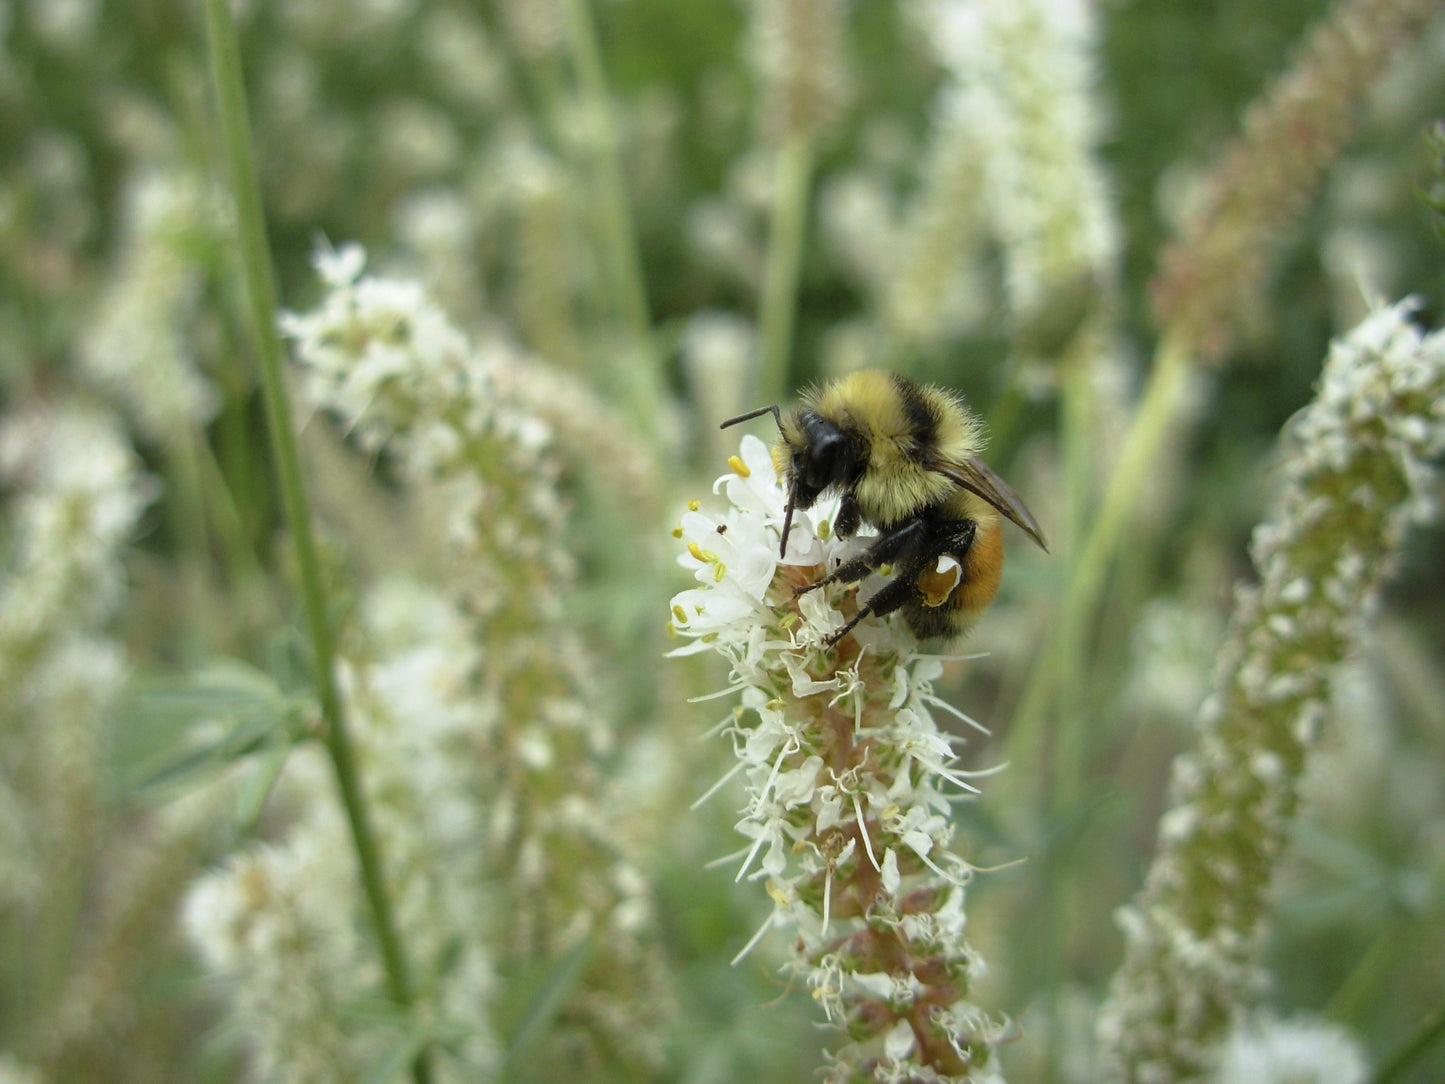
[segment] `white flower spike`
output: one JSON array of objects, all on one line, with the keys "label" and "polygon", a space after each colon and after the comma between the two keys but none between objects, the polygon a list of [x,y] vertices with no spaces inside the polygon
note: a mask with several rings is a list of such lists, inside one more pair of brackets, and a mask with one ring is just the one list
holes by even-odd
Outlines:
[{"label": "white flower spike", "polygon": [[764,879],[775,909],[734,961],[741,960],[774,928],[796,934],[793,965],[832,1023],[846,1029],[850,1042],[830,1056],[828,1080],[1000,1081],[995,1047],[1005,1029],[969,1001],[969,987],[981,964],[962,938],[962,889],[974,867],[949,849],[954,829],[945,817],[952,801],[977,792],[969,780],[981,773],[956,768],[955,737],[939,731],[931,710],[936,705],[973,722],[935,697],[931,683],[942,671],[936,657],[922,653],[901,619],[868,618],[834,647],[826,643],[878,584],[833,585],[798,596],[795,592],[867,545],[867,538],[840,540],[829,530],[839,507],[836,497],[795,512],[783,558],[778,557],[787,501],[766,445],[747,435],[713,490],[729,503],[717,514],[692,501],[673,534],[680,546],[678,562],[697,582],[671,599],[671,630],[689,642],[670,654],[720,653],[732,671],[721,697],[741,693],[741,707],[722,722],[739,760],[703,799],[741,773],[748,793],[737,829],[750,843],[735,855],[738,881]]}]

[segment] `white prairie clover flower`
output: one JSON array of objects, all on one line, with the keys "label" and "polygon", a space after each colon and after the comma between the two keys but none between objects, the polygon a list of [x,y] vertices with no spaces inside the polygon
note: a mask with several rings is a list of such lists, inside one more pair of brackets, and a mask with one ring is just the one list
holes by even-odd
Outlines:
[{"label": "white prairie clover flower", "polygon": [[257,1078],[308,1084],[356,1079],[361,1063],[347,1047],[341,1029],[332,934],[339,923],[319,918],[316,904],[326,897],[323,908],[336,902],[317,881],[315,866],[293,849],[261,846],[235,857],[225,869],[206,876],[193,887],[184,905],[183,922],[191,941],[198,946],[212,970],[234,983],[237,1011],[244,1026]]},{"label": "white prairie clover flower", "polygon": [[0,905],[19,904],[40,913],[66,913],[65,895],[81,884],[84,866],[96,847],[103,724],[123,683],[126,665],[120,646],[100,633],[118,612],[125,593],[124,549],[154,489],[112,416],[72,404],[35,407],[0,420],[0,483],[15,494],[2,507],[6,549],[0,556],[0,812],[9,824],[0,834]]},{"label": "white prairie clover flower", "polygon": [[986,204],[1006,258],[1006,293],[1016,322],[1038,321],[1060,305],[1060,296],[1113,278],[1118,234],[1107,199],[1107,181],[1092,149],[1099,127],[1092,88],[1093,17],[1089,0],[931,0],[922,7],[929,39],[954,81],[947,89],[938,115],[941,141],[969,132],[975,144]]},{"label": "white prairie clover flower", "polygon": [[903,343],[932,345],[985,319],[992,307],[980,268],[986,229],[983,193],[986,155],[964,107],[964,90],[949,84],[934,107],[933,133],[921,170],[920,189],[897,228],[898,242],[872,246],[871,260],[875,267],[889,252],[897,255],[885,262],[886,275],[874,278],[883,293],[883,309],[890,332]]},{"label": "white prairie clover flower", "polygon": [[[466,616],[423,587],[391,583],[368,594],[339,654],[339,686],[353,730],[357,767],[363,779],[400,929],[429,994],[426,1011],[453,1034],[440,1079],[471,1079],[496,1069],[498,1053],[491,1022],[494,986],[488,917],[498,911],[490,889],[492,874],[478,840],[485,832],[485,795],[491,780],[482,750],[496,725],[498,705],[477,683],[479,656]],[[357,1067],[375,1056],[376,1034],[343,1027],[344,1007],[380,981],[374,954],[356,933],[365,927],[355,890],[356,866],[320,751],[313,746],[294,751],[280,780],[278,805],[294,805],[294,821],[283,838],[240,855],[193,887],[187,906],[187,929],[211,970],[230,983],[258,1068],[292,1080],[354,1080]]]},{"label": "white prairie clover flower", "polygon": [[949,804],[976,774],[954,768],[953,737],[936,727],[932,683],[942,669],[936,659],[922,654],[901,621],[866,620],[834,648],[823,643],[857,604],[854,587],[835,585],[794,598],[794,588],[813,582],[860,543],[841,541],[828,530],[838,501],[826,499],[795,516],[784,558],[777,556],[786,497],[765,444],[748,435],[717,485],[729,501],[722,514],[706,513],[693,501],[674,534],[685,547],[678,560],[698,582],[672,599],[672,629],[693,641],[672,654],[717,650],[731,665],[729,692],[741,693],[741,703],[724,721],[745,781],[749,798],[736,828],[747,840],[736,877],[764,881],[775,910],[739,959],[771,928],[791,928],[797,938],[793,965],[831,1022],[845,1030],[850,1043],[832,1056],[829,1080],[1001,1081],[995,1048],[1005,1028],[969,1001],[970,985],[983,966],[964,940],[964,889],[973,867],[950,850]]},{"label": "white prairie clover flower", "polygon": [[527,61],[534,62],[554,57],[564,49],[566,35],[565,14],[559,0],[505,0],[499,6],[498,14],[503,32],[512,48]]},{"label": "white prairie clover flower", "polygon": [[771,136],[782,137],[805,134],[813,138],[836,122],[848,94],[849,75],[846,66],[846,9],[841,0],[752,0],[750,58],[764,89],[763,118]]},{"label": "white prairie clover flower", "polygon": [[[448,320],[417,283],[363,274],[364,251],[349,245],[317,260],[329,288],[316,311],[284,318],[314,403],[334,414],[369,449],[382,449],[419,496],[445,510],[446,605],[465,617],[466,635],[449,632],[443,657],[471,638],[465,677],[433,666],[443,658],[432,651],[413,656],[408,668],[372,667],[369,694],[357,670],[358,745],[373,738],[394,746],[378,760],[405,763],[409,775],[431,772],[431,784],[414,786],[416,800],[438,815],[439,789],[461,759],[475,775],[457,793],[452,823],[480,850],[508,928],[497,953],[502,964],[518,968],[558,959],[588,939],[595,949],[545,1044],[555,1062],[533,1066],[539,1078],[559,1076],[568,1057],[620,1063],[625,1075],[647,1075],[660,1059],[659,1021],[667,1003],[645,885],[623,857],[623,819],[602,800],[597,758],[614,741],[609,719],[596,709],[595,668],[565,605],[576,578],[575,560],[564,545],[566,509],[558,494],[559,456],[550,417],[565,421],[577,405],[538,409],[562,384],[539,374],[546,366],[498,340],[473,343]],[[476,705],[463,705],[474,729],[446,737],[445,701],[421,696],[417,678],[429,673],[443,685],[482,689],[492,706],[483,727]],[[378,831],[397,830],[398,843],[382,838],[383,854],[398,867],[447,836],[442,824],[415,841],[419,816],[406,804],[394,815],[378,812]],[[432,754],[394,748],[409,730],[396,724],[412,711],[433,716]],[[369,706],[385,709],[386,732],[367,725]],[[407,941],[422,940],[407,931],[408,899],[402,896],[397,907]],[[414,703],[387,705],[390,694],[408,690]],[[417,895],[418,907],[434,909],[431,897]]]},{"label": "white prairie clover flower", "polygon": [[1224,1048],[1223,1059],[1211,1079],[1211,1084],[1363,1084],[1369,1076],[1369,1065],[1357,1040],[1347,1029],[1326,1021],[1305,1019],[1283,1020],[1263,1015],[1232,1033]]},{"label": "white prairie clover flower", "polygon": [[1332,668],[1355,650],[1409,522],[1430,509],[1431,461],[1445,452],[1445,331],[1423,336],[1409,321],[1411,301],[1377,311],[1331,347],[1314,402],[1291,420],[1277,506],[1253,536],[1252,555],[1261,583],[1238,591],[1230,633],[1220,656],[1214,693],[1200,713],[1197,747],[1175,761],[1172,808],[1161,821],[1159,849],[1138,902],[1121,913],[1127,951],[1099,1024],[1108,1079],[1133,1082],[1202,1080],[1217,1044],[1236,1021],[1260,983],[1257,958],[1271,876],[1285,845],[1288,820],[1296,811],[1300,780],[1325,714]]},{"label": "white prairie clover flower", "polygon": [[1246,113],[1241,133],[1218,154],[1204,185],[1206,197],[1179,239],[1164,251],[1152,290],[1160,323],[1186,334],[1200,352],[1215,359],[1228,352],[1241,312],[1249,313],[1267,293],[1269,265],[1281,237],[1308,206],[1320,181],[1340,154],[1368,92],[1436,15],[1436,6],[1428,0],[1344,0],[1331,6],[1297,48],[1290,64]]},{"label": "white prairie clover flower", "polygon": [[219,407],[217,389],[198,367],[194,344],[204,306],[205,266],[195,253],[220,251],[226,224],[225,208],[197,180],[179,172],[142,174],[127,185],[122,219],[124,231],[114,269],[76,349],[82,363],[94,379],[124,403],[144,433],[153,439],[172,440],[208,423]]},{"label": "white prairie clover flower", "polygon": [[13,565],[0,587],[0,679],[9,679],[8,669],[69,630],[96,627],[114,615],[125,589],[121,551],[145,507],[155,496],[154,481],[140,472],[138,458],[123,438],[114,419],[98,411],[72,405],[33,409],[7,417],[0,426],[0,480],[19,491],[6,511]]},{"label": "white prairie clover flower", "polygon": [[0,1053],[0,1084],[43,1084],[43,1078],[39,1070],[26,1065],[8,1053]]}]

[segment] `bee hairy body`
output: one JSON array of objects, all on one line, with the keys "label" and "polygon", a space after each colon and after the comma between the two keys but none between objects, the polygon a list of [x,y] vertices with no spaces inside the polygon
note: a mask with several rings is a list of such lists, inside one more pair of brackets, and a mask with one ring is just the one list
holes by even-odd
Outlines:
[{"label": "bee hairy body", "polygon": [[890,372],[870,370],[854,373],[806,392],[798,405],[784,415],[774,406],[728,421],[725,426],[767,412],[775,413],[781,434],[772,458],[789,491],[781,550],[785,553],[794,508],[810,508],[825,490],[836,489],[842,497],[833,530],[841,537],[850,537],[865,523],[879,532],[868,548],[802,591],[834,582],[853,583],[887,563],[894,568],[894,578],[859,607],[857,615],[827,641],[834,644],[865,616],[900,611],[917,637],[955,639],[971,626],[996,595],[1003,570],[1002,518],[1016,522],[1042,547],[1043,536],[1019,497],[976,457],[984,444],[983,425],[963,401],[946,391]]},{"label": "bee hairy body", "polygon": [[936,451],[945,455],[967,456],[975,454],[981,445],[981,427],[974,416],[946,393],[889,372],[870,370],[857,372],[807,393],[794,411],[786,415],[774,458],[784,458],[783,471],[808,453],[804,419],[810,415],[824,420],[846,435],[853,467],[840,487],[856,504],[862,520],[883,530],[946,500],[958,487],[943,476],[927,469],[925,458]]}]

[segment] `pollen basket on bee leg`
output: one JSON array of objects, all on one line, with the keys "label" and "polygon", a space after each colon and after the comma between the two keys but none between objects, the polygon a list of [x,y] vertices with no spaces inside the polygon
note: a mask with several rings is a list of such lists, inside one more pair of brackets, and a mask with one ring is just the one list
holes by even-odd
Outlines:
[{"label": "pollen basket on bee leg", "polygon": [[925,606],[938,607],[944,604],[962,580],[963,570],[959,562],[950,556],[944,555],[938,559],[935,567],[920,574],[916,582],[916,586]]}]

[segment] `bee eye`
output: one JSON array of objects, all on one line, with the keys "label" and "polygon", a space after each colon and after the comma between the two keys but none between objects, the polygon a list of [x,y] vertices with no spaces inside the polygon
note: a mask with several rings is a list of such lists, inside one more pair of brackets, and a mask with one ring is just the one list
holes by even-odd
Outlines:
[{"label": "bee eye", "polygon": [[846,459],[849,442],[847,437],[837,425],[814,414],[807,414],[803,420],[803,426],[807,439],[806,450],[801,467],[802,480],[811,489],[820,490],[840,481],[846,471]]},{"label": "bee eye", "polygon": [[820,489],[829,485],[839,474],[840,459],[845,441],[840,434],[833,433],[816,442],[810,447],[805,472],[806,482]]}]

